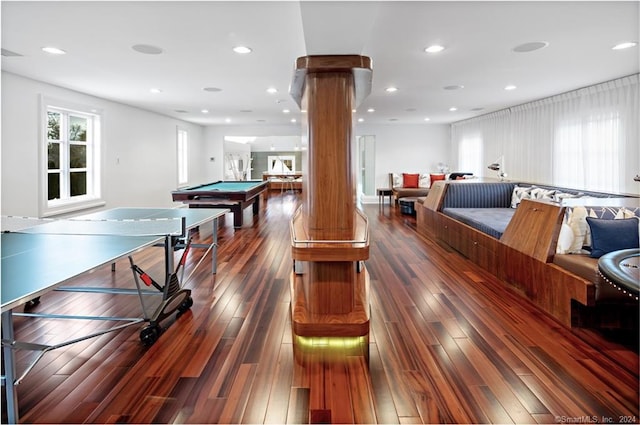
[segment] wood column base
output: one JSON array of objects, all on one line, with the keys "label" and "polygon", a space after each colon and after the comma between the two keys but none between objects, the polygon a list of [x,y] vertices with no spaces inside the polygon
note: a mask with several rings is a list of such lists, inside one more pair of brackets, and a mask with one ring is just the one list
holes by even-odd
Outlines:
[{"label": "wood column base", "polygon": [[342,337],[365,336],[369,334],[370,313],[369,300],[369,276],[365,267],[361,265],[361,270],[355,276],[352,282],[343,284],[353,286],[351,292],[353,296],[353,307],[350,312],[332,313],[313,313],[305,292],[304,274],[297,274],[292,271],[290,283],[291,296],[292,326],[295,335],[310,337]]}]

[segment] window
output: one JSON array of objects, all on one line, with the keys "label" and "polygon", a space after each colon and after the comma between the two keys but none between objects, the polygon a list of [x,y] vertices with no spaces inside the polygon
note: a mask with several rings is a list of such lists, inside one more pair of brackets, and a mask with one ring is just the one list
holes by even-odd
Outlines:
[{"label": "window", "polygon": [[188,183],[188,133],[185,129],[177,128],[177,166],[178,186],[185,185]]},{"label": "window", "polygon": [[94,207],[102,204],[100,189],[100,115],[93,109],[76,107],[72,109],[60,102],[44,100],[44,126],[43,157],[46,161],[42,168],[41,185],[42,189],[41,200],[41,215],[45,216],[69,212],[80,209]]}]

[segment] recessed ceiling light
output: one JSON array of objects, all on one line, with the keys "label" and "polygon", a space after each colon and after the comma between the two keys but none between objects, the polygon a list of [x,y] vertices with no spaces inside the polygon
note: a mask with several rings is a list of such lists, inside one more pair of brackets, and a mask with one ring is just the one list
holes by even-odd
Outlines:
[{"label": "recessed ceiling light", "polygon": [[424,49],[425,52],[430,53],[437,53],[443,51],[445,48],[443,46],[439,45],[432,45]]},{"label": "recessed ceiling light", "polygon": [[271,94],[274,94],[278,92],[278,90],[277,89],[273,87],[269,87],[266,91]]},{"label": "recessed ceiling light", "polygon": [[283,109],[282,112],[286,114],[290,113],[290,110],[288,109]]},{"label": "recessed ceiling light", "polygon": [[201,113],[205,114],[209,113],[209,110],[205,109],[203,109],[202,108]]},{"label": "recessed ceiling light", "polygon": [[252,52],[252,49],[246,46],[237,46],[233,48],[233,51],[239,54],[247,54]]},{"label": "recessed ceiling light", "polygon": [[164,51],[160,48],[155,46],[143,44],[137,44],[132,46],[132,49],[140,53],[147,54],[155,55],[160,54]]},{"label": "recessed ceiling light", "polygon": [[368,111],[367,112],[371,113],[375,112],[375,109],[374,108],[370,108],[366,110]]},{"label": "recessed ceiling light", "polygon": [[455,107],[448,108],[450,109],[448,110],[452,112],[457,111],[458,108],[456,107]]},{"label": "recessed ceiling light", "polygon": [[231,118],[226,118],[225,121],[226,123],[230,123],[231,122]]},{"label": "recessed ceiling light", "polygon": [[514,47],[512,51],[520,53],[525,53],[530,52],[544,48],[548,46],[550,44],[547,42],[538,41],[536,42],[530,42],[524,43]]},{"label": "recessed ceiling light", "polygon": [[424,120],[425,121],[430,121],[430,118],[429,117],[425,117]]},{"label": "recessed ceiling light", "polygon": [[386,92],[391,93],[395,92],[399,89],[396,87],[390,86],[385,89]]},{"label": "recessed ceiling light", "polygon": [[358,122],[364,122],[364,118],[358,118]]},{"label": "recessed ceiling light", "polygon": [[57,55],[62,55],[66,54],[66,51],[63,50],[55,47],[47,46],[49,47],[43,47],[42,50],[47,53]]},{"label": "recessed ceiling light", "polygon": [[447,85],[449,86],[444,86],[443,89],[448,90],[457,90],[462,89],[465,87],[462,85]]},{"label": "recessed ceiling light", "polygon": [[222,90],[221,88],[213,87],[204,87],[203,90],[209,92],[221,92]]},{"label": "recessed ceiling light", "polygon": [[150,91],[151,93],[156,94],[162,93],[162,90],[158,88],[151,88]]},{"label": "recessed ceiling light", "polygon": [[294,118],[293,117],[290,121],[292,122],[290,123],[295,123],[298,121]]},{"label": "recessed ceiling light", "polygon": [[624,43],[620,43],[612,47],[613,50],[621,50],[637,46],[638,43],[636,42],[622,42]]},{"label": "recessed ceiling light", "polygon": [[515,90],[517,87],[514,85],[508,85],[504,87],[504,90],[511,91],[511,90]]}]

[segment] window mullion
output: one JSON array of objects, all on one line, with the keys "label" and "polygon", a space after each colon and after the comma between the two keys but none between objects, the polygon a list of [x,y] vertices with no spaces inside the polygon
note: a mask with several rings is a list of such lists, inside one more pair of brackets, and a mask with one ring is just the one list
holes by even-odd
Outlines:
[{"label": "window mullion", "polygon": [[69,141],[68,137],[69,131],[69,114],[65,112],[61,114],[60,145],[60,173],[61,199],[67,199],[70,193],[69,162]]}]

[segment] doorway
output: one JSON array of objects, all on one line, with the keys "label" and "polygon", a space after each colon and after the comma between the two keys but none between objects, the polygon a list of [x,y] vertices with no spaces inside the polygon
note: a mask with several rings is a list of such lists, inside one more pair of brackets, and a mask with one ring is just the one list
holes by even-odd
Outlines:
[{"label": "doorway", "polygon": [[357,136],[358,144],[358,182],[358,196],[376,196],[375,185],[375,136],[371,135]]}]

